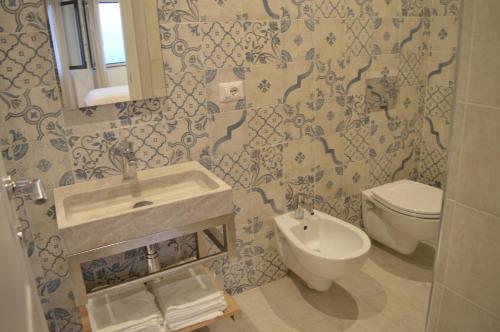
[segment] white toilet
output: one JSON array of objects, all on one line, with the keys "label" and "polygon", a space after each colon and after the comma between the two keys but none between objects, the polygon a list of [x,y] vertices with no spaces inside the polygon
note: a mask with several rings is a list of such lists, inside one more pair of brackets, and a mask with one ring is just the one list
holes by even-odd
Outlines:
[{"label": "white toilet", "polygon": [[363,191],[362,196],[362,209],[364,228],[368,235],[373,239],[405,255],[413,253],[420,242],[437,238],[439,230],[443,194],[442,190],[423,184],[408,180],[402,180]]}]

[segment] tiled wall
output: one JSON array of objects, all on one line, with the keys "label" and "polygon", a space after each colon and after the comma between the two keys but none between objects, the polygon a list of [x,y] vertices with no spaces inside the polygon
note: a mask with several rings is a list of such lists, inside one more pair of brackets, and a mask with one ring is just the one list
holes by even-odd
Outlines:
[{"label": "tiled wall", "polygon": [[[211,267],[223,277],[227,290],[238,293],[284,275],[284,268],[275,249],[272,217],[291,208],[298,192],[306,193],[317,208],[352,223],[360,223],[360,192],[366,188],[407,177],[439,185],[444,171],[452,88],[458,0],[420,0],[159,0],[158,5],[167,89],[165,98],[125,103],[64,113],[61,109],[42,0],[10,1],[0,0],[0,99],[3,125],[0,129],[3,157],[14,178],[40,177],[49,188],[120,174],[119,163],[113,148],[121,138],[133,141],[141,170],[196,159],[234,187],[239,259],[232,261],[217,261]],[[41,294],[52,330],[77,330],[80,322],[73,306],[66,264],[55,224],[53,202],[51,197],[47,204],[39,207],[19,199],[19,213],[28,233],[28,253],[33,261]],[[145,271],[140,250],[93,262],[86,267],[86,277],[91,285],[117,281]],[[218,101],[218,82],[244,80],[246,99],[224,105]],[[184,257],[192,252],[190,237],[162,245],[165,257]],[[372,91],[383,93],[389,103],[383,106]]]},{"label": "tiled wall", "polygon": [[448,141],[450,134],[452,107],[455,83],[455,69],[459,22],[459,1],[439,0],[433,0],[429,9],[430,20],[428,30],[428,48],[425,52],[427,56],[426,86],[426,93],[422,95],[424,106],[422,117],[421,141],[419,151],[419,160],[418,167],[419,181],[439,187],[444,187],[447,165],[447,153]]},{"label": "tiled wall", "polygon": [[500,2],[493,0],[464,0],[458,68],[457,94],[451,142],[444,214],[437,260],[430,312],[427,331],[445,332],[452,331],[500,331],[500,288],[498,283],[500,276],[500,241],[500,178],[497,173],[500,166],[500,156],[498,147],[500,143],[500,61],[498,55],[500,51]]}]

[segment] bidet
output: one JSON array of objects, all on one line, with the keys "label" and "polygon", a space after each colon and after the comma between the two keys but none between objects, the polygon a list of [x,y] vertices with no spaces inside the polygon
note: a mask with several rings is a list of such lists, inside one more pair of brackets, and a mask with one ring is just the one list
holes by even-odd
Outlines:
[{"label": "bidet", "polygon": [[305,214],[303,219],[297,219],[292,212],[274,218],[274,224],[277,234],[278,248],[285,265],[306,282],[308,287],[320,291],[328,290],[334,280],[344,278],[360,270],[367,258],[371,243],[367,235],[360,229],[346,222],[317,210],[312,210],[313,214]]}]

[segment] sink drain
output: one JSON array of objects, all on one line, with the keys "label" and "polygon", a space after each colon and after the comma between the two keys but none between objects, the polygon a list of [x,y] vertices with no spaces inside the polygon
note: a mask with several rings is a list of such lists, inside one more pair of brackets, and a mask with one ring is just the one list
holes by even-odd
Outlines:
[{"label": "sink drain", "polygon": [[136,208],[138,208],[151,205],[154,203],[150,201],[142,201],[135,203],[133,206],[134,210]]}]

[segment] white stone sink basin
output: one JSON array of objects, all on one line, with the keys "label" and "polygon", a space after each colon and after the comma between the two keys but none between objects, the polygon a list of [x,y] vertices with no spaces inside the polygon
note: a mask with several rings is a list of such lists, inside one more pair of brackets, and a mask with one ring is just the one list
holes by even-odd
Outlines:
[{"label": "white stone sink basin", "polygon": [[57,215],[57,224],[64,243],[66,254],[70,255],[111,244],[136,238],[232,213],[233,203],[231,187],[207,170],[196,161],[158,168],[138,172],[137,178],[132,180],[123,180],[121,175],[96,181],[55,188],[55,204]]}]

